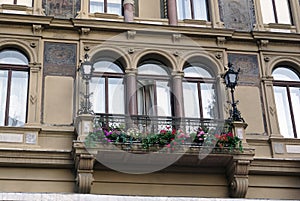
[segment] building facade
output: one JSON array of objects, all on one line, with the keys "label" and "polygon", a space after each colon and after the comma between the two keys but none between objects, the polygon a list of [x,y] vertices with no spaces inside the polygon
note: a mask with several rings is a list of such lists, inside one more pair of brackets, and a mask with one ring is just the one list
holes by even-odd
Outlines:
[{"label": "building facade", "polygon": [[[285,199],[300,199],[300,80],[300,1],[296,0],[115,0],[22,0],[0,0],[0,190],[4,192],[41,192],[155,196],[272,198]],[[121,116],[173,117],[197,120],[214,119],[227,119],[231,112],[231,96],[222,79],[229,62],[240,71],[238,85],[235,90],[235,98],[239,100],[238,107],[245,121],[235,123],[235,134],[243,138],[244,152],[202,153],[205,157],[196,152],[166,155],[170,157],[176,156],[172,163],[165,162],[161,168],[142,174],[136,155],[129,155],[125,152],[116,154],[101,152],[94,153],[92,149],[86,149],[84,141],[91,131],[94,115],[79,111],[86,106],[102,117]],[[81,64],[85,61],[85,55],[90,56],[86,59],[93,64],[95,70],[89,82],[89,90],[94,93],[89,97],[93,105],[84,105],[85,83],[80,73]],[[151,154],[142,165],[151,166]],[[129,169],[118,169],[130,164]]]}]

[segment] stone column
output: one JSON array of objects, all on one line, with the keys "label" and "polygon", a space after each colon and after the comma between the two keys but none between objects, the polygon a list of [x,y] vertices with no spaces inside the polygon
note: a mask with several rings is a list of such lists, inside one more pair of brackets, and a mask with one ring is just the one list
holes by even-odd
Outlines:
[{"label": "stone column", "polygon": [[136,93],[137,89],[136,84],[137,84],[136,77],[137,72],[136,69],[129,69],[127,70],[126,71],[126,77],[125,75],[126,81],[126,108],[126,114],[129,115],[137,115],[137,97]]},{"label": "stone column", "polygon": [[41,111],[40,104],[40,86],[39,88],[41,81],[41,64],[39,63],[32,63],[34,64],[29,64],[30,70],[30,75],[29,94],[28,114],[27,117],[27,125],[35,125],[40,123],[40,115]]},{"label": "stone column", "polygon": [[123,4],[124,12],[124,21],[127,22],[133,22],[134,20],[134,0],[124,0]]},{"label": "stone column", "polygon": [[299,33],[300,33],[300,15],[299,11],[300,7],[300,2],[297,1],[299,0],[292,0],[290,1],[291,13],[291,17],[293,18],[292,20],[294,24],[294,25],[296,28],[296,32]]},{"label": "stone column", "polygon": [[[172,85],[172,92],[174,96],[174,114],[175,118],[178,118],[179,121],[182,117],[184,117],[184,112],[183,95],[182,80],[183,76],[183,72],[173,72],[172,75],[173,80]],[[181,127],[181,123],[183,123],[184,122],[178,121],[177,124],[178,127]]]},{"label": "stone column", "polygon": [[169,25],[173,25],[176,26],[178,22],[177,12],[176,1],[177,0],[168,0],[168,15]]}]

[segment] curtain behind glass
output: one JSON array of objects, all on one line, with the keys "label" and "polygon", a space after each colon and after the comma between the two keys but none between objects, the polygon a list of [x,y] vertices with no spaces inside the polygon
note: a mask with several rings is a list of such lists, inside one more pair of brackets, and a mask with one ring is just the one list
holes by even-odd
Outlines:
[{"label": "curtain behind glass", "polygon": [[194,0],[193,3],[194,14],[194,18],[197,20],[203,20],[207,21],[208,19],[207,7],[206,0]]}]

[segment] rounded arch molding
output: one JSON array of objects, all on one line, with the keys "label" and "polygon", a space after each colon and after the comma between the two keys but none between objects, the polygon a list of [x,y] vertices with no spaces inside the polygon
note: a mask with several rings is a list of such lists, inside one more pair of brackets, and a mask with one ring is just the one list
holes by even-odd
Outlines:
[{"label": "rounded arch molding", "polygon": [[189,52],[183,57],[181,57],[181,59],[179,63],[179,70],[182,71],[187,63],[194,64],[201,64],[209,68],[208,70],[212,72],[216,77],[223,71],[224,67],[222,63],[222,61],[216,59],[215,56],[206,52],[201,53],[197,52]]},{"label": "rounded arch molding", "polygon": [[171,68],[173,71],[177,71],[178,70],[176,60],[171,54],[166,51],[157,49],[146,49],[148,50],[143,50],[134,56],[133,61],[133,67],[136,68],[137,68],[140,62],[144,59],[148,59],[147,57],[155,56],[154,57],[154,59],[160,60],[162,62],[167,66]]},{"label": "rounded arch molding", "polygon": [[96,47],[92,49],[88,52],[89,57],[90,55],[90,59],[92,62],[96,62],[98,61],[102,58],[103,59],[107,58],[109,59],[113,59],[119,62],[121,62],[120,63],[124,69],[125,70],[131,66],[131,60],[127,52],[124,50],[120,48],[114,47],[106,47],[100,46],[102,47]]},{"label": "rounded arch molding", "polygon": [[29,63],[37,63],[37,55],[35,51],[30,46],[30,44],[20,40],[0,40],[0,48],[1,50],[7,48],[13,48],[22,51],[27,57],[29,61]]},{"label": "rounded arch molding", "polygon": [[267,76],[271,76],[274,69],[280,65],[287,66],[291,67],[300,73],[300,59],[293,57],[281,56],[283,57],[277,57],[271,61],[269,63],[266,68],[266,74]]}]

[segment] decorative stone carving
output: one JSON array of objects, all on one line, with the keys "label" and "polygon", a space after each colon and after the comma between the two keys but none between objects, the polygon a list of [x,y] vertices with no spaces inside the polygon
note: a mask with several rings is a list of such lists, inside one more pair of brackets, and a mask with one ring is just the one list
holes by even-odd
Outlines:
[{"label": "decorative stone carving", "polygon": [[50,75],[63,76],[70,76],[74,77],[75,75],[77,59],[76,54],[77,45],[75,44],[65,43],[45,42],[44,57],[44,76]]},{"label": "decorative stone carving", "polygon": [[173,43],[179,43],[182,36],[181,34],[174,34],[173,33],[172,38]]},{"label": "decorative stone carving", "polygon": [[269,44],[269,40],[261,40],[257,41],[257,42],[260,50],[265,49],[266,49],[268,44]]},{"label": "decorative stone carving", "polygon": [[93,155],[89,154],[86,150],[83,142],[75,141],[73,144],[73,151],[75,163],[76,183],[76,192],[86,194],[86,193],[90,193],[92,185],[94,180],[93,173],[94,160],[95,160]]},{"label": "decorative stone carving", "polygon": [[135,39],[136,33],[136,31],[130,30],[131,31],[127,31],[127,38],[128,40],[132,40]]},{"label": "decorative stone carving", "polygon": [[217,43],[218,47],[224,47],[226,40],[226,38],[224,37],[217,37]]},{"label": "decorative stone carving", "polygon": [[81,34],[84,35],[88,35],[90,32],[90,28],[81,28],[80,31]]},{"label": "decorative stone carving", "polygon": [[248,175],[250,164],[253,159],[254,153],[250,152],[249,154],[234,155],[233,158],[227,167],[227,174],[229,185],[229,193],[231,197],[238,198],[245,198],[248,188]]},{"label": "decorative stone carving", "polygon": [[258,87],[260,83],[259,74],[258,60],[257,55],[239,54],[229,53],[228,56],[228,61],[232,63],[235,68],[240,68],[239,83],[239,85],[248,86],[256,86]]},{"label": "decorative stone carving", "polygon": [[33,24],[32,26],[32,30],[34,35],[40,35],[42,33],[42,29],[43,29],[42,25],[37,25]]},{"label": "decorative stone carving", "polygon": [[244,31],[250,31],[252,30],[256,20],[255,19],[255,13],[253,0],[219,0],[219,6],[221,22],[222,20],[224,23],[226,28],[239,30]]}]

